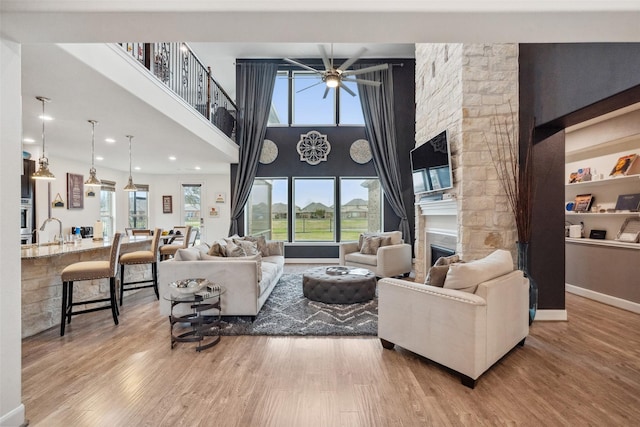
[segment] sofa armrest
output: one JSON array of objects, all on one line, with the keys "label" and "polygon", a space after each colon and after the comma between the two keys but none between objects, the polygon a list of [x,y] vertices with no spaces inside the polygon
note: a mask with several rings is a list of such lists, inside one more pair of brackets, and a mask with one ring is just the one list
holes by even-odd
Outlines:
[{"label": "sofa armrest", "polygon": [[345,265],[345,255],[358,251],[358,242],[341,242],[339,245],[339,265]]},{"label": "sofa armrest", "polygon": [[412,245],[402,244],[391,245],[380,247],[377,252],[377,269],[380,276],[383,277],[394,276],[411,272],[412,267],[411,246]]},{"label": "sofa armrest", "polygon": [[487,355],[489,364],[492,364],[527,336],[529,331],[529,319],[528,315],[529,297],[529,283],[520,270],[516,270],[512,272],[491,280],[481,283],[475,293],[487,301],[487,330],[491,331],[487,337]]}]

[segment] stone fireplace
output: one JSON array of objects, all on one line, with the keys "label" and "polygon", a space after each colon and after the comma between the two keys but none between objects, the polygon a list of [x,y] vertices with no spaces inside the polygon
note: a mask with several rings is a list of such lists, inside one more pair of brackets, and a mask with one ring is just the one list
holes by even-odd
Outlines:
[{"label": "stone fireplace", "polygon": [[443,200],[421,199],[417,195],[415,202],[415,226],[416,281],[423,281],[431,261],[430,245],[434,244],[453,249],[464,259],[478,259],[498,248],[514,251],[516,238],[515,225],[491,159],[487,144],[495,140],[493,122],[496,118],[502,123],[506,121],[518,127],[518,44],[416,44],[416,147],[444,130],[447,130],[452,154],[453,189],[446,191]]}]

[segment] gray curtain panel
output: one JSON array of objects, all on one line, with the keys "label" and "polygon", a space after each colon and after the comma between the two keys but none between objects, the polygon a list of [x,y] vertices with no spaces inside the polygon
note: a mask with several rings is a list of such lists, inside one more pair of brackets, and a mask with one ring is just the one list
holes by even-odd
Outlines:
[{"label": "gray curtain panel", "polygon": [[[392,66],[387,70],[370,72],[359,75],[360,78],[382,82],[381,87],[376,87],[358,84],[358,88],[364,117],[367,138],[370,145],[375,168],[379,176],[384,193],[394,212],[401,219],[398,228],[402,233],[404,241],[411,244],[411,237],[406,208],[402,198],[401,179],[397,154],[397,144],[394,114],[394,99]],[[370,65],[356,65],[354,69],[363,68]]]},{"label": "gray curtain panel", "polygon": [[244,63],[239,65],[237,78],[238,82],[238,94],[237,98],[238,114],[237,141],[239,145],[239,161],[231,204],[231,223],[228,236],[238,233],[239,228],[238,222],[241,217],[253,184],[265,135],[277,71],[277,64],[269,63]]}]

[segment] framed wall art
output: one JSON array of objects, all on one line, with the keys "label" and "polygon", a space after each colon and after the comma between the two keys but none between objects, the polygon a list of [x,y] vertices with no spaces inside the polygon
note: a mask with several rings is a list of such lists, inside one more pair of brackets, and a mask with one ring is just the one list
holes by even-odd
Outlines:
[{"label": "framed wall art", "polygon": [[163,213],[166,214],[171,214],[172,212],[172,196],[168,195],[164,195],[163,197],[162,195],[162,203]]},{"label": "framed wall art", "polygon": [[67,173],[67,209],[83,209],[84,197],[84,184],[83,175],[77,174]]}]

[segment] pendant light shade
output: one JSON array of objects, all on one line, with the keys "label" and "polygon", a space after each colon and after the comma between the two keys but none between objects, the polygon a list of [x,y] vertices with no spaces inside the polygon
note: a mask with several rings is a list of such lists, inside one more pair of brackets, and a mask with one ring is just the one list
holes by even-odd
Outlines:
[{"label": "pendant light shade", "polygon": [[42,102],[42,152],[38,162],[39,166],[38,170],[32,174],[32,179],[43,180],[55,180],[55,176],[49,169],[49,163],[48,159],[45,155],[45,103],[50,102],[50,99],[43,97],[39,96],[35,98]]},{"label": "pendant light shade", "polygon": [[131,141],[133,137],[134,136],[128,135],[125,136],[129,139],[129,176],[127,185],[124,187],[124,191],[132,192],[133,191],[137,191],[137,188],[133,183],[131,172],[132,169],[131,166],[132,157],[131,152]]},{"label": "pendant light shade", "polygon": [[91,165],[89,177],[84,183],[85,185],[94,187],[101,186],[101,181],[97,178],[96,174],[96,170],[94,166],[94,162],[95,156],[94,157],[95,141],[95,125],[99,123],[94,120],[87,120],[92,126],[92,133],[91,156]]}]

